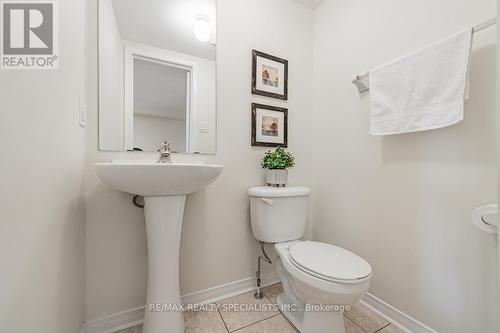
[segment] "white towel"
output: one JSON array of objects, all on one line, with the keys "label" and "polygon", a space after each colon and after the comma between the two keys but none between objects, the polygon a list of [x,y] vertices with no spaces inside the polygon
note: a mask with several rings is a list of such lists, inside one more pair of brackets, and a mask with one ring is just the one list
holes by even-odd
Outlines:
[{"label": "white towel", "polygon": [[429,130],[453,125],[463,120],[464,100],[468,98],[468,69],[472,38],[472,29],[467,29],[408,55],[374,69],[369,73],[370,77],[371,116],[370,135],[387,135]]}]

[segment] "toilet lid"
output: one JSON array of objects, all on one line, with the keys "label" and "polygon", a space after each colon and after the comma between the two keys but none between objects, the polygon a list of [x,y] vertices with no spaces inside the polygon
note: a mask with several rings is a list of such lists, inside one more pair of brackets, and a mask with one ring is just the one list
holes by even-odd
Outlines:
[{"label": "toilet lid", "polygon": [[325,243],[309,241],[305,241],[293,245],[290,249],[290,257],[296,266],[307,273],[328,279],[341,280],[353,280],[362,279],[369,276],[372,272],[370,264],[365,260],[359,256],[345,249]]}]

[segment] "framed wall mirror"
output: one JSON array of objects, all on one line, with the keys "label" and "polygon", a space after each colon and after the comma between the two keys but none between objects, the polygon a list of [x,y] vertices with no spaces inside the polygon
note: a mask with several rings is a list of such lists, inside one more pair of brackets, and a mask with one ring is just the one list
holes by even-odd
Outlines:
[{"label": "framed wall mirror", "polygon": [[173,152],[184,153],[216,153],[216,0],[99,0],[99,149],[106,151],[139,151],[156,152],[162,141],[170,141]]}]

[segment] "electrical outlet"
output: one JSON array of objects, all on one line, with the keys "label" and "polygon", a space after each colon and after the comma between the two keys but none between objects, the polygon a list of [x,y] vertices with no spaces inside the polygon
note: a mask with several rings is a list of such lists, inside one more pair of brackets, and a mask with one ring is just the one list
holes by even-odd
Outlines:
[{"label": "electrical outlet", "polygon": [[86,110],[85,104],[80,100],[78,101],[79,119],[79,123],[80,127],[86,127],[87,123],[87,119]]}]

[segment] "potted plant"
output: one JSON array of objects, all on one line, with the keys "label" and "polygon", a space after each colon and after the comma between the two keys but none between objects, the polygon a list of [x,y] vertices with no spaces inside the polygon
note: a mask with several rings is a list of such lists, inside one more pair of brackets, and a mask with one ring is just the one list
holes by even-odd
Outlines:
[{"label": "potted plant", "polygon": [[286,186],[288,177],[288,169],[289,169],[295,166],[294,158],[289,152],[282,148],[279,147],[274,150],[266,152],[266,153],[261,164],[262,168],[267,169],[266,179],[269,186],[282,187]]}]

